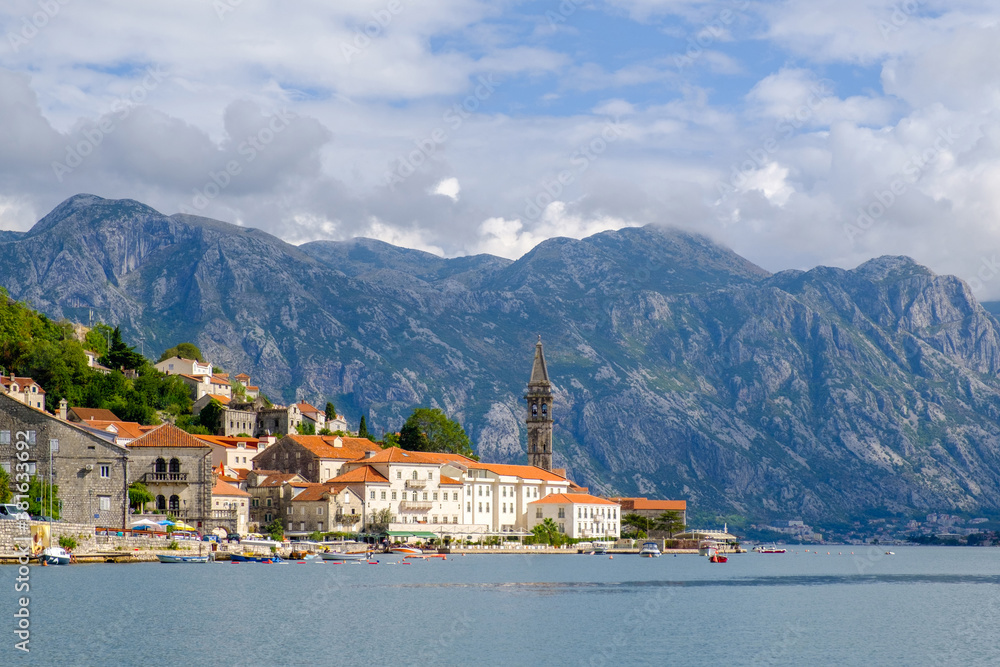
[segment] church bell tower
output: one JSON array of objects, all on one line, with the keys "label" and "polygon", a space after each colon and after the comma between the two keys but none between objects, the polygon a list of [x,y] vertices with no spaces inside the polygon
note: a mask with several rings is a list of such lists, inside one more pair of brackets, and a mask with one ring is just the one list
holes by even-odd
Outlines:
[{"label": "church bell tower", "polygon": [[548,377],[541,339],[539,334],[530,378],[525,397],[528,409],[527,420],[528,464],[550,471],[552,467],[552,442],[553,420],[551,414],[552,400],[551,384]]}]

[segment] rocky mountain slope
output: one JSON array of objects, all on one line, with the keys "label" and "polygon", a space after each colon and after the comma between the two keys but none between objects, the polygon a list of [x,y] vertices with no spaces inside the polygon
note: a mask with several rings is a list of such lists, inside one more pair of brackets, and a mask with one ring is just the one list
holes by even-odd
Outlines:
[{"label": "rocky mountain slope", "polygon": [[522,400],[537,334],[542,334],[556,394],[555,460],[596,491],[687,498],[698,507],[758,517],[818,519],[889,512],[962,511],[1000,514],[1000,326],[958,278],[936,275],[905,257],[881,257],[850,271],[828,268],[771,274],[702,237],[659,228],[631,228],[579,240],[549,239],[515,262],[489,256],[446,259],[369,240],[309,243],[297,248],[261,232],[189,215],[165,216],[139,203],[79,195],[60,205],[28,232],[0,234],[5,260],[0,269],[0,285],[53,317],[114,322],[150,356],[183,340],[195,341],[212,360],[228,370],[249,372],[274,400],[332,400],[355,420],[364,412],[373,431],[397,429],[414,405],[440,406],[463,423],[482,457],[505,462],[525,461]]}]

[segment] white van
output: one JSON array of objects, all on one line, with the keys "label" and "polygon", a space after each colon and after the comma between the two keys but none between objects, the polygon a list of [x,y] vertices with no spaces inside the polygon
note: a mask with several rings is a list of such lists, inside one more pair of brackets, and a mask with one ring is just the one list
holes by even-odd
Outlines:
[{"label": "white van", "polygon": [[19,510],[16,504],[0,504],[0,520],[7,519],[28,521],[30,518],[29,513]]}]

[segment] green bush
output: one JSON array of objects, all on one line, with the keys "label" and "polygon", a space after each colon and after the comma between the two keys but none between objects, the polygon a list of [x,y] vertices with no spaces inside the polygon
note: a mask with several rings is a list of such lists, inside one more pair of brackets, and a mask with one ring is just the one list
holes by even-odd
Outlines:
[{"label": "green bush", "polygon": [[58,542],[59,546],[67,550],[72,550],[76,548],[77,544],[76,540],[69,536],[60,536]]}]

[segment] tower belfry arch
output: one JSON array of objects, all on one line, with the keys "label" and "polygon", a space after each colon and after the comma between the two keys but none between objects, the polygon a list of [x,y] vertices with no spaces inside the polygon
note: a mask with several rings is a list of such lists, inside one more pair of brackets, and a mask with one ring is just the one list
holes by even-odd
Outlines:
[{"label": "tower belfry arch", "polygon": [[524,397],[527,402],[527,416],[526,421],[527,429],[528,463],[546,470],[552,470],[552,433],[553,429],[552,406],[553,398],[540,334],[539,335],[526,395]]}]

